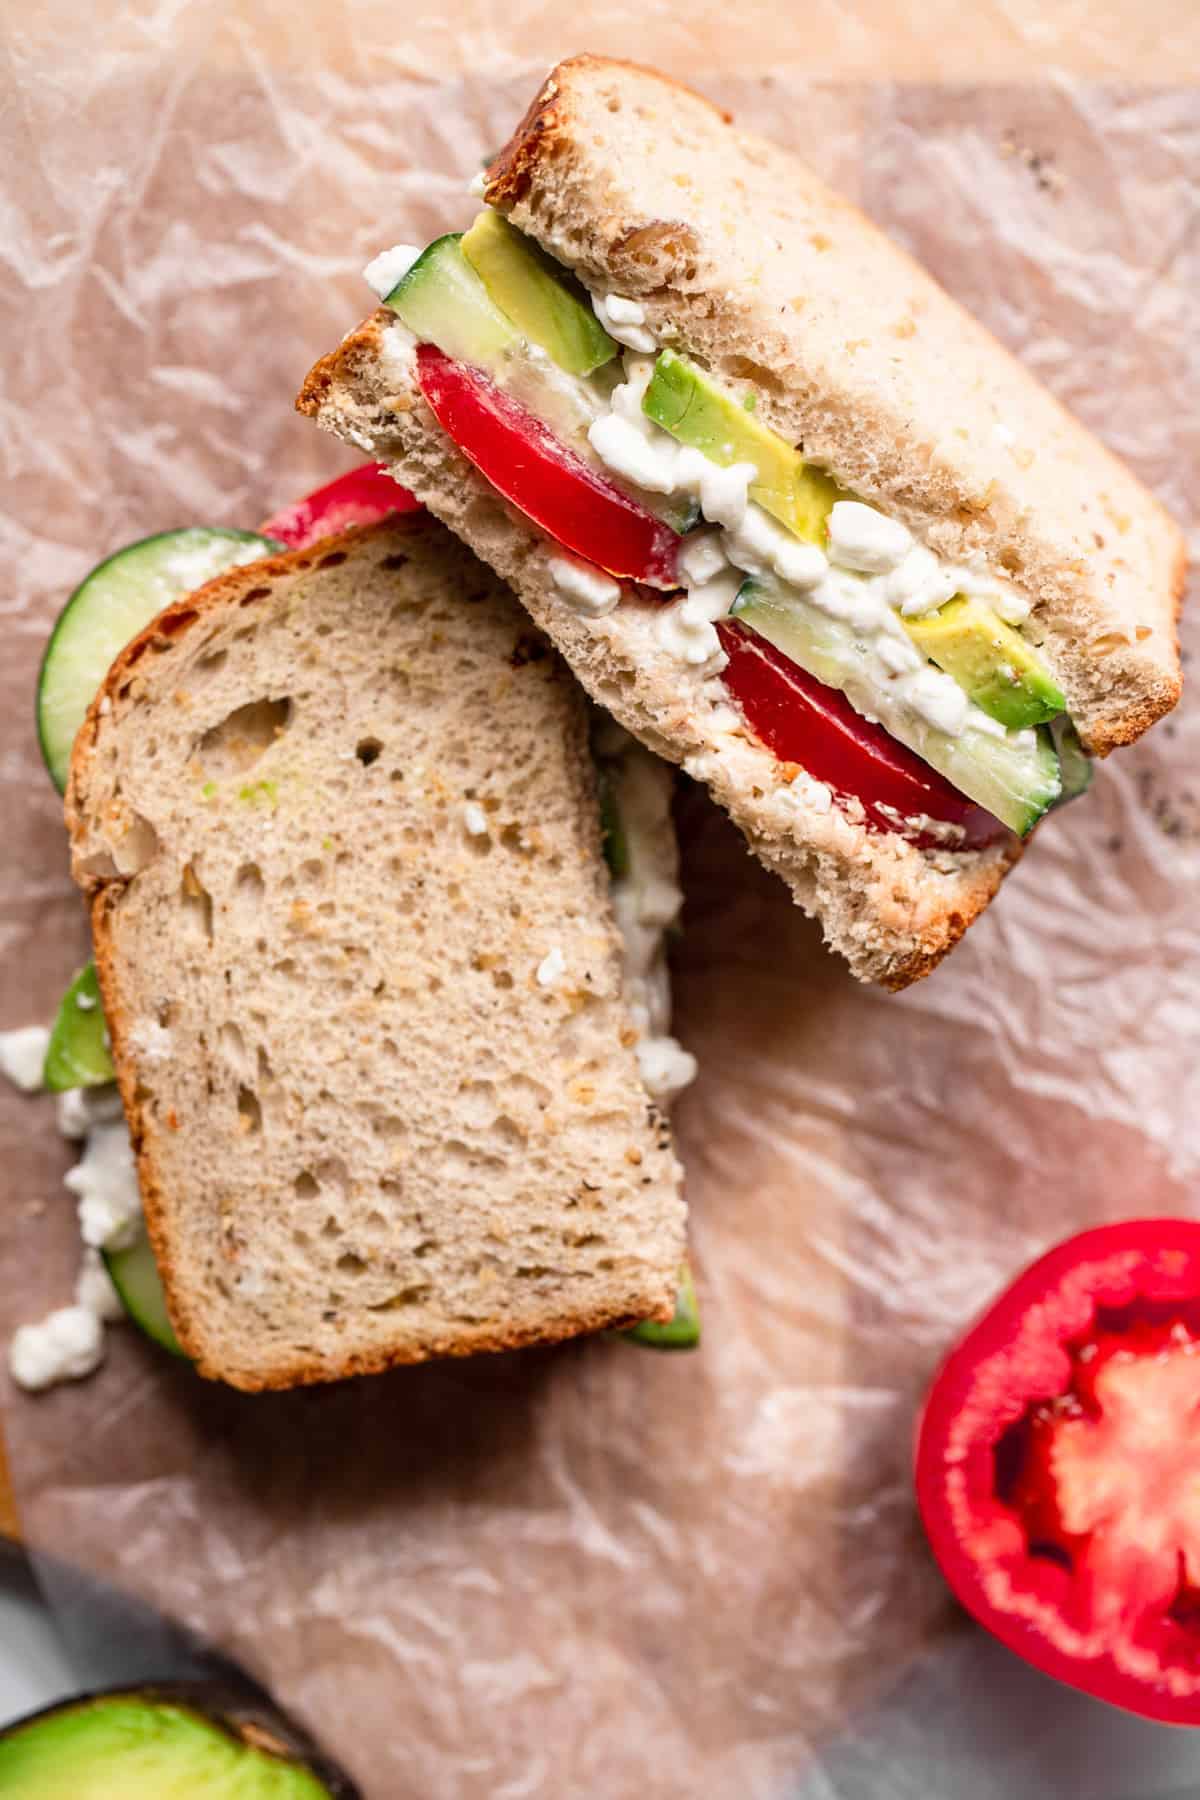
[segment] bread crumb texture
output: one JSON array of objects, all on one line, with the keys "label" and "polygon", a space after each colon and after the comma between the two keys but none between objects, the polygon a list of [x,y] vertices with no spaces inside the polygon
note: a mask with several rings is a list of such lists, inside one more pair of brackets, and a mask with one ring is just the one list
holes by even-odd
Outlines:
[{"label": "bread crumb texture", "polygon": [[[91,894],[98,968],[150,1226],[178,1336],[203,1373],[248,1388],[294,1385],[436,1356],[507,1347],[672,1312],[685,1218],[669,1131],[638,1078],[599,833],[583,696],[496,577],[428,517],[370,527],[220,578],[157,621],[119,658],[78,739],[67,799],[75,876]],[[550,986],[537,973],[556,949],[565,973]]]}]

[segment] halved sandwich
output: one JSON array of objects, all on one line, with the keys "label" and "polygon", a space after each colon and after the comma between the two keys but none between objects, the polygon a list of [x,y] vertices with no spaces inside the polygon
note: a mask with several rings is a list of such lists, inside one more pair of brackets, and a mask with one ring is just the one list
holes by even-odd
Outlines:
[{"label": "halved sandwich", "polygon": [[705,782],[859,975],[899,989],[929,971],[986,905],[1039,819],[1087,783],[1091,758],[1131,741],[1173,706],[1181,689],[1175,622],[1184,569],[1181,534],[1139,483],[911,260],[783,150],[736,130],[714,106],[654,72],[585,55],[557,67],[483,180],[485,207],[465,234],[383,253],[366,272],[386,304],[309,373],[297,405],[379,458],[507,580],[594,697],[643,742]]},{"label": "halved sandwich", "polygon": [[163,611],[113,663],[74,743],[66,802],[75,876],[89,896],[99,981],[149,1229],[176,1339],[202,1373],[247,1389],[286,1387],[424,1359],[561,1339],[581,1331],[673,1318],[686,1220],[664,1100],[693,1070],[666,1032],[662,929],[678,900],[666,788],[657,762],[628,743],[611,746],[596,772],[587,700],[504,586],[433,518],[413,513],[228,571]]}]

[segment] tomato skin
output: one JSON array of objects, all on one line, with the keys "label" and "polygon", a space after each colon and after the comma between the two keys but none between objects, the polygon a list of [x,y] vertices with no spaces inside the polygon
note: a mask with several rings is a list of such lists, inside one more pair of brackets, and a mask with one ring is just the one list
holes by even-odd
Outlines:
[{"label": "tomato skin", "polygon": [[[741,707],[751,729],[779,759],[799,764],[808,774],[840,794],[860,799],[872,830],[902,834],[919,847],[980,848],[1014,837],[1003,823],[970,800],[882,728],[859,715],[841,693],[809,675],[774,646],[733,621],[723,621],[716,627],[729,662],[721,677]],[[906,831],[904,821],[919,814],[958,827],[960,835],[947,845],[935,834]]]},{"label": "tomato skin", "polygon": [[401,514],[419,510],[421,502],[388,475],[384,463],[374,462],[353,469],[271,516],[258,530],[292,548],[301,548],[351,527],[375,522],[391,514]]},{"label": "tomato skin", "polygon": [[[1042,1399],[1071,1392],[1072,1354],[1095,1346],[1101,1360],[1112,1354],[1111,1332],[1104,1322],[1125,1309],[1147,1308],[1194,1319],[1200,1310],[1200,1221],[1165,1218],[1128,1221],[1087,1231],[1060,1244],[1032,1265],[988,1308],[947,1357],[931,1384],[916,1430],[915,1481],[918,1508],[934,1555],[957,1600],[992,1634],[1042,1672],[1110,1704],[1166,1724],[1200,1726],[1200,1638],[1188,1620],[1161,1610],[1148,1631],[1136,1592],[1123,1619],[1110,1610],[1094,1610],[1085,1570],[1074,1584],[1070,1559],[1077,1545],[1067,1540],[1066,1565],[1029,1551],[1030,1535],[1054,1529],[1055,1508],[1047,1492],[1042,1516],[1017,1512],[999,1497],[995,1453],[998,1442]],[[1046,1461],[1037,1442],[1023,1478],[1026,1490],[1045,1477]],[[1129,1339],[1134,1356],[1139,1349],[1136,1331]]]},{"label": "tomato skin", "polygon": [[422,343],[416,352],[420,390],[444,431],[500,494],[566,549],[614,576],[669,590],[678,587],[677,556],[681,540],[671,528],[646,511],[556,439],[546,426],[480,371],[450,359],[432,345]]}]

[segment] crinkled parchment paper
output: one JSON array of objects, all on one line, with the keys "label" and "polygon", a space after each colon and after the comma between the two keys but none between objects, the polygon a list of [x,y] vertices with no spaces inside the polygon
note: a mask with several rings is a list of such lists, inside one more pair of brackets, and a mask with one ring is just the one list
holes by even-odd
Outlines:
[{"label": "crinkled parchment paper", "polygon": [[[193,1623],[275,1685],[380,1800],[644,1795],[650,1788],[707,1796],[992,1794],[1003,1745],[1020,1744],[1022,1792],[1082,1792],[1059,1766],[1080,1714],[1042,1682],[952,1675],[967,1645],[915,1529],[906,1469],[915,1407],[932,1363],[973,1310],[1030,1255],[1076,1226],[1128,1213],[1192,1209],[1200,1147],[1200,710],[1189,705],[1100,774],[1090,800],[1049,821],[1001,898],[940,973],[897,1000],[855,986],[699,793],[683,795],[689,926],[678,957],[678,1023],[703,1072],[679,1108],[706,1330],[701,1354],[670,1359],[606,1341],[256,1400],[206,1386],[123,1330],[94,1381],[35,1400],[5,1391],[4,1418],[24,1532]],[[31,721],[32,682],[48,625],[72,584],[103,552],[151,530],[198,521],[249,523],[342,465],[335,447],[290,412],[299,378],[370,303],[356,272],[377,248],[466,223],[465,180],[511,127],[551,58],[580,45],[656,59],[805,155],[907,243],[1192,523],[1200,475],[1197,15],[1192,4],[929,6],[899,26],[892,5],[685,7],[464,6],[413,20],[398,6],[140,4],[5,7],[0,120],[4,345],[0,728],[0,1026],[47,1016],[86,939]],[[0,1331],[63,1299],[74,1281],[75,1235],[49,1103],[1,1094]],[[1113,1751],[1089,1777],[1089,1794],[1138,1791]],[[983,1708],[954,1765],[939,1747],[975,1701]]]}]

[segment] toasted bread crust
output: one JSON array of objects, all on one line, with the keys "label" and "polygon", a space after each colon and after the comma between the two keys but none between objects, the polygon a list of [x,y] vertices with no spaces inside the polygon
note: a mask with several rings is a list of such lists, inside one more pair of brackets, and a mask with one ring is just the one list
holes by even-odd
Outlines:
[{"label": "toasted bread crust", "polygon": [[[585,52],[564,60],[552,70],[530,104],[507,144],[503,147],[487,168],[484,198],[488,204],[506,212],[524,197],[541,162],[555,155],[555,138],[569,129],[569,104],[563,101],[563,88],[573,75],[609,69],[645,74],[644,66],[625,59],[604,58]],[[659,76],[665,85],[692,99],[701,99],[723,124],[733,124],[733,115],[671,77]]]},{"label": "toasted bread crust", "polygon": [[[922,851],[897,836],[872,832],[840,812],[835,820],[799,801],[784,823],[774,808],[775,795],[791,773],[747,732],[715,753],[689,713],[684,671],[646,668],[643,641],[602,635],[558,600],[546,564],[556,548],[521,515],[506,505],[449,441],[416,391],[399,393],[383,371],[379,345],[392,316],[382,308],[309,371],[296,405],[327,429],[371,443],[373,454],[390,463],[392,471],[509,583],[538,625],[557,645],[586,689],[649,748],[701,779],[740,827],[758,858],[787,882],[800,906],[820,919],[828,941],[858,976],[897,992],[930,973],[983,911],[1023,851],[1016,838],[988,851],[953,854]],[[634,621],[627,601],[611,619]]]},{"label": "toasted bread crust", "polygon": [[[164,1170],[163,1134],[177,1128],[172,1115],[154,1117],[117,937],[120,910],[137,875],[125,877],[89,863],[90,835],[96,827],[96,766],[104,734],[113,731],[146,655],[187,644],[189,636],[232,613],[252,621],[257,608],[272,601],[275,583],[319,568],[324,560],[341,561],[382,529],[363,525],[304,549],[233,569],[165,610],[117,657],[76,738],[64,809],[75,855],[75,876],[88,894],[96,966],[111,1042],[113,1063],[131,1135],[148,1230],[161,1275],[169,1312],[182,1349],[201,1374],[250,1392],[307,1385],[434,1359],[552,1343],[589,1331],[624,1328],[647,1316],[666,1323],[673,1315],[679,1245],[635,1308],[582,1298],[578,1283],[562,1305],[547,1304],[538,1318],[519,1323],[500,1317],[429,1332],[423,1337],[322,1354],[276,1356],[258,1362],[253,1355],[234,1355],[214,1330],[205,1297],[180,1246]],[[665,1117],[652,1106],[642,1126],[649,1210],[677,1189],[679,1174]],[[434,528],[427,516],[397,516],[385,527],[389,540],[431,536]],[[578,751],[589,783],[594,780],[584,745]]]}]

